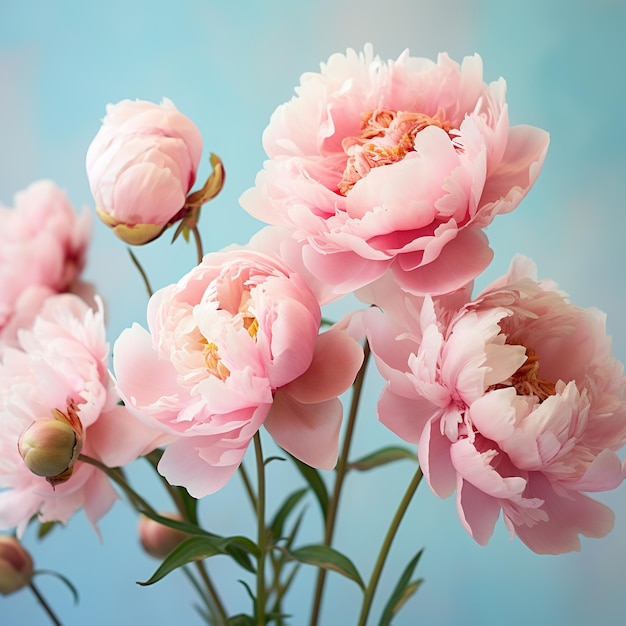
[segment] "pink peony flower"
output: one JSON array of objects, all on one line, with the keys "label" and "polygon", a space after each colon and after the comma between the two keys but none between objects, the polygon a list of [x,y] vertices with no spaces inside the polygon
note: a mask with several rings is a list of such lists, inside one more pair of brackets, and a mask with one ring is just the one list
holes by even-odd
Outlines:
[{"label": "pink peony flower", "polygon": [[77,216],[65,193],[51,181],[43,180],[34,183],[14,196],[15,208],[0,207],[0,343],[16,345],[17,341],[17,329],[31,323],[46,298],[52,294],[78,289],[77,279],[84,266],[87,248],[91,234],[91,220],[87,213]]},{"label": "pink peony flower", "polygon": [[540,171],[548,145],[548,133],[530,126],[509,126],[504,80],[484,84],[480,56],[466,57],[460,66],[443,53],[436,62],[403,54],[395,61],[382,62],[367,45],[363,53],[334,54],[320,72],[303,74],[296,96],[276,110],[262,139],[269,158],[254,187],[240,198],[245,211],[267,223],[288,226],[301,245],[304,263],[315,276],[333,286],[336,294],[344,294],[375,280],[390,267],[403,289],[419,294],[450,292],[473,279],[491,260],[492,254],[482,230],[496,215],[513,210],[530,189]]},{"label": "pink peony flower", "polygon": [[114,346],[114,368],[120,395],[141,420],[178,438],[165,451],[158,468],[171,484],[185,486],[194,497],[201,497],[220,489],[236,471],[253,436],[263,424],[279,445],[304,462],[316,467],[332,469],[337,459],[337,442],[343,408],[337,397],[351,385],[363,358],[361,347],[343,332],[331,329],[319,336],[320,310],[317,300],[301,277],[287,269],[279,260],[257,251],[234,248],[206,255],[203,261],[176,284],[162,289],[151,298],[148,308],[149,332],[136,324],[122,333]]},{"label": "pink peony flower", "polygon": [[[107,368],[108,354],[102,310],[93,311],[77,295],[63,294],[49,297],[31,329],[20,332],[21,348],[7,348],[0,363],[0,417],[3,427],[0,450],[0,529],[16,529],[21,536],[30,519],[37,514],[41,522],[58,521],[65,523],[82,506],[93,526],[106,513],[116,498],[116,493],[103,472],[79,460],[70,459],[73,450],[66,450],[70,473],[56,482],[31,472],[20,454],[18,442],[25,431],[41,420],[46,421],[61,414],[71,422],[77,417],[77,429],[82,431],[82,453],[94,458],[111,467],[123,465],[152,450],[165,440],[162,434],[149,429],[134,419],[124,407],[117,404],[119,399]],[[54,444],[54,438],[48,437],[49,446]],[[22,444],[22,453],[29,453]]]},{"label": "pink peony flower", "polygon": [[96,211],[103,222],[112,228],[114,233],[124,241],[131,244],[144,244],[158,237],[166,226],[176,220],[185,203],[186,195],[194,184],[202,149],[202,140],[199,130],[191,120],[178,111],[170,100],[164,99],[160,105],[145,101],[125,100],[107,107],[107,114],[99,131],[89,147],[86,158],[87,173],[91,190],[96,202]]},{"label": "pink peony flower", "polygon": [[[441,497],[448,497],[456,487],[458,513],[465,528],[479,544],[487,544],[501,510],[507,527],[536,553],[561,553],[580,549],[579,535],[602,538],[613,527],[613,512],[584,493],[614,489],[625,477],[617,451],[626,443],[626,384],[621,364],[611,357],[603,316],[598,310],[584,310],[572,305],[551,283],[534,281],[534,268],[528,260],[516,258],[508,274],[480,294],[474,301],[455,309],[454,297],[444,301],[405,295],[401,298],[378,298],[385,312],[373,308],[364,314],[364,321],[379,368],[388,382],[378,402],[379,420],[405,440],[417,444],[421,466],[432,490]],[[375,290],[384,297],[385,288]]]}]

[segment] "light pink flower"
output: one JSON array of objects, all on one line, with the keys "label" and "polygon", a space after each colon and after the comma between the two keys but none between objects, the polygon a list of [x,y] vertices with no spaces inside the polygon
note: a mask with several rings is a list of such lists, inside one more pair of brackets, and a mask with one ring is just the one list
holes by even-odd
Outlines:
[{"label": "light pink flower", "polygon": [[301,244],[304,263],[315,276],[333,286],[336,294],[344,294],[373,281],[389,267],[403,288],[417,294],[450,292],[472,279],[487,266],[493,256],[482,230],[496,215],[513,210],[530,189],[540,171],[548,145],[548,133],[530,126],[509,126],[504,80],[484,84],[480,56],[466,57],[460,66],[443,53],[436,62],[404,53],[396,60],[383,63],[367,45],[363,53],[334,54],[320,72],[303,74],[295,98],[276,109],[262,139],[269,158],[254,187],[240,198],[243,208],[266,223],[287,226]]},{"label": "light pink flower", "polygon": [[71,478],[53,488],[45,478],[31,473],[18,451],[18,441],[23,432],[37,420],[49,418],[55,409],[68,416],[75,408],[83,430],[82,453],[94,458],[111,467],[123,465],[150,451],[166,439],[161,434],[151,430],[136,420],[124,407],[117,404],[119,397],[115,392],[112,378],[107,370],[108,354],[102,310],[93,311],[77,295],[63,294],[49,297],[31,329],[20,332],[21,348],[7,348],[0,363],[0,420],[3,428],[0,448],[0,529],[16,529],[21,536],[31,517],[37,514],[41,522],[58,521],[65,523],[79,508],[84,508],[88,518],[93,525],[106,513],[116,498],[116,493],[103,472],[79,460],[73,467]]},{"label": "light pink flower", "polygon": [[317,300],[302,278],[289,270],[278,260],[257,251],[236,248],[206,255],[203,261],[176,284],[162,289],[151,298],[148,308],[149,332],[136,324],[122,333],[114,347],[114,368],[119,391],[127,406],[136,411],[139,419],[179,438],[166,449],[158,469],[172,484],[185,486],[192,495],[198,498],[222,488],[236,470],[253,436],[263,424],[279,445],[309,465],[330,469],[336,464],[338,435],[343,409],[337,397],[351,385],[363,358],[361,347],[343,332],[331,329],[319,336],[320,310]]},{"label": "light pink flower", "polygon": [[407,442],[417,443],[421,466],[432,490],[441,497],[448,497],[456,488],[458,513],[465,528],[478,543],[487,544],[501,510],[507,527],[537,553],[560,553],[580,549],[579,535],[601,538],[613,528],[613,512],[584,493],[611,490],[622,482],[625,472],[616,453],[626,442],[625,381],[621,364],[611,357],[603,315],[595,309],[584,310],[572,305],[551,283],[535,281],[532,263],[517,257],[508,274],[480,294],[475,300],[455,310],[453,300],[441,301],[405,295],[394,300],[378,299],[386,313],[373,309],[365,313],[364,322],[381,372],[388,381],[377,406],[380,420]]},{"label": "light pink flower", "polygon": [[30,324],[46,298],[53,294],[76,289],[78,277],[85,263],[86,252],[91,236],[91,221],[88,213],[77,216],[64,191],[51,181],[43,180],[34,183],[14,196],[14,208],[0,207],[0,343],[15,345],[17,338],[17,329]]},{"label": "light pink flower", "polygon": [[87,174],[99,217],[124,241],[131,244],[144,244],[159,236],[165,227],[177,219],[185,203],[186,196],[194,183],[202,149],[202,138],[196,125],[179,111],[170,100],[164,99],[160,105],[140,100],[135,101],[125,100],[107,107],[107,114],[99,131],[89,147],[86,158]]}]

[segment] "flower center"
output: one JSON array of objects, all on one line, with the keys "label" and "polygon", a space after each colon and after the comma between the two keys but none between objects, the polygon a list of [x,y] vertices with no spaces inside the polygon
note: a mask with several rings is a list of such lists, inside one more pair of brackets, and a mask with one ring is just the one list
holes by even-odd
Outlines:
[{"label": "flower center", "polygon": [[218,346],[214,343],[203,339],[200,343],[206,343],[203,352],[209,373],[222,381],[226,380],[230,374],[230,370],[223,364],[218,354]]},{"label": "flower center", "polygon": [[529,396],[535,396],[541,403],[549,397],[556,394],[555,384],[540,377],[539,372],[539,358],[532,349],[527,347],[526,349],[527,359],[508,380],[493,386],[489,389],[499,389],[509,387],[514,387],[518,395]]},{"label": "flower center", "polygon": [[404,112],[381,108],[366,112],[362,116],[360,137],[348,137],[343,140],[342,146],[348,157],[343,176],[338,186],[341,194],[346,195],[354,185],[373,168],[391,164],[402,160],[408,152],[414,151],[414,144],[417,133],[429,126],[436,126],[449,134],[452,128],[450,122],[445,119],[443,112],[440,108],[433,117],[423,113]]}]

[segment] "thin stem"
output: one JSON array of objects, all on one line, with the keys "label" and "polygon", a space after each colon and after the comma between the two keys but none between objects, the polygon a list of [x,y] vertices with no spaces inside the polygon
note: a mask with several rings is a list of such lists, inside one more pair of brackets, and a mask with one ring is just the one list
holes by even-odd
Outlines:
[{"label": "thin stem", "polygon": [[[366,340],[364,347],[364,360],[353,384],[353,394],[341,453],[338,460],[334,489],[332,497],[329,502],[324,539],[324,545],[330,546],[332,542],[338,510],[339,502],[346,473],[348,469],[348,459],[365,376],[366,369],[370,353],[369,344]],[[319,620],[326,576],[326,570],[320,568],[318,572],[310,625],[316,626]]]},{"label": "thin stem", "polygon": [[55,626],[62,626],[62,624],[50,606],[36,586],[32,579],[29,586],[32,591],[36,597],[38,601],[47,614],[51,621]]},{"label": "thin stem", "polygon": [[257,510],[257,500],[249,478],[245,469],[243,463],[239,467],[239,473],[242,479],[247,494],[252,506],[255,511]]},{"label": "thin stem", "polygon": [[157,513],[154,508],[135,491],[130,486],[126,480],[123,472],[121,468],[110,468],[93,458],[80,454],[78,460],[91,465],[102,471],[112,480],[122,488],[135,508],[139,512],[147,511],[157,515]]},{"label": "thin stem", "polygon": [[200,560],[195,562],[196,567],[205,586],[209,595],[210,600],[214,606],[212,608],[218,615],[218,624],[221,626],[226,624],[228,618],[225,609],[217,592],[210,578],[205,566],[204,561]]},{"label": "thin stem", "polygon": [[260,435],[258,430],[254,437],[255,453],[256,459],[258,496],[257,499],[257,517],[258,545],[259,553],[257,565],[257,574],[256,578],[257,584],[256,607],[256,614],[257,626],[263,626],[266,624],[265,613],[265,560],[267,548],[267,540],[265,524],[265,470]]},{"label": "thin stem", "polygon": [[127,248],[132,261],[140,273],[149,297],[151,297],[153,293],[149,280],[145,271],[136,257],[131,248]]},{"label": "thin stem", "polygon": [[[218,623],[225,624],[227,620],[227,615],[220,597],[210,577],[203,561],[196,561],[195,565],[206,588],[210,604],[209,609],[213,614],[217,613]],[[155,470],[162,481],[166,489],[170,495],[183,520],[190,522],[188,518],[186,510],[177,491],[157,470],[158,463],[162,455],[161,451],[156,450],[145,456]],[[190,572],[186,572],[188,576],[191,576]]]},{"label": "thin stem", "polygon": [[203,251],[203,247],[200,233],[196,224],[191,229],[192,233],[193,233],[196,246],[197,260],[198,265],[202,260],[204,255]]},{"label": "thin stem", "polygon": [[417,470],[412,479],[404,495],[392,520],[384,540],[381,546],[372,574],[364,595],[361,612],[357,626],[365,626],[369,613],[375,592],[387,557],[392,543],[405,513],[420,483],[423,476],[421,469],[418,465]]}]

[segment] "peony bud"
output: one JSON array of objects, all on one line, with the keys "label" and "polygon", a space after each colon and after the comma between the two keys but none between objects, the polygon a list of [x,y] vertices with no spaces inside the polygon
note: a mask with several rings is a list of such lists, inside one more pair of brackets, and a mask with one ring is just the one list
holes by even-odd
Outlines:
[{"label": "peony bud", "polygon": [[71,475],[73,467],[82,449],[82,435],[59,410],[53,410],[53,416],[41,418],[35,421],[23,432],[18,441],[18,450],[29,469],[35,474],[46,478],[53,486],[68,479]]},{"label": "peony bud", "polygon": [[21,544],[15,537],[8,535],[0,535],[0,594],[7,595],[16,591],[29,584],[33,574],[33,562],[31,557]]},{"label": "peony bud", "polygon": [[[138,531],[141,544],[146,553],[158,559],[163,559],[188,536],[185,533],[164,525],[152,519],[142,515],[139,520]],[[175,514],[161,514],[169,519],[180,521],[181,517]]]},{"label": "peony bud", "polygon": [[191,120],[178,111],[171,101],[164,99],[160,105],[145,101],[126,100],[107,107],[107,114],[99,131],[89,147],[86,158],[86,166],[90,187],[96,203],[96,212],[103,222],[111,228],[118,237],[127,243],[135,245],[145,244],[159,236],[166,227],[184,216],[186,197],[194,183],[202,149],[202,140],[199,130]]}]

